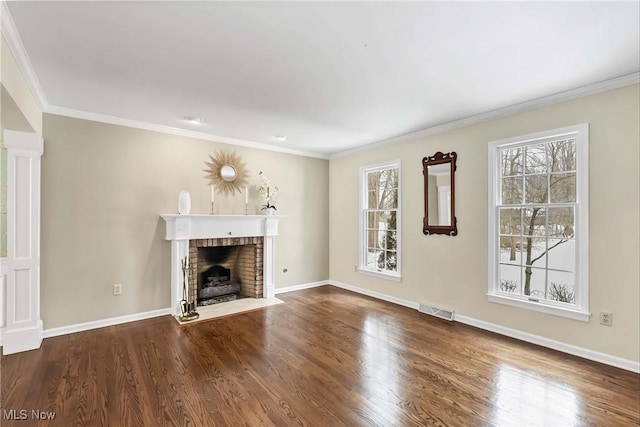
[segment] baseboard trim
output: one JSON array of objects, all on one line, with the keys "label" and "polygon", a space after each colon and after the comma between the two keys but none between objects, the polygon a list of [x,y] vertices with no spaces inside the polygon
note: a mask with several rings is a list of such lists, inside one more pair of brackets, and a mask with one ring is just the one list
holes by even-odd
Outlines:
[{"label": "baseboard trim", "polygon": [[[141,320],[167,315],[171,315],[171,308],[157,310],[139,313],[94,321],[54,328],[44,330],[43,338],[48,338],[68,334],[106,327]],[[328,281],[319,281],[275,289],[275,294],[283,293],[312,288],[328,284]]]},{"label": "baseboard trim", "polygon": [[637,373],[640,373],[640,362],[636,362],[626,359],[558,341],[537,335],[528,333],[483,321],[456,313],[455,321],[523,341],[569,354],[619,368]]},{"label": "baseboard trim", "polygon": [[48,338],[68,334],[117,325],[125,323],[153,318],[171,314],[171,308],[164,308],[166,309],[161,309],[117,317],[82,323],[44,330],[43,338]]},{"label": "baseboard trim", "polygon": [[[141,320],[172,314],[171,308],[162,309],[139,313],[94,321],[54,328],[44,330],[43,338],[48,338],[68,334],[106,327]],[[319,281],[275,289],[275,294],[277,294],[312,288],[328,284],[328,281]]]},{"label": "baseboard trim", "polygon": [[[583,358],[636,373],[640,373],[640,362],[633,361],[604,353],[550,339],[545,337],[524,332],[462,315],[456,312],[454,321],[458,322],[509,337]],[[350,285],[330,279],[328,284],[341,288],[372,297],[407,307],[418,309],[419,303],[391,296],[359,287]]]},{"label": "baseboard trim", "polygon": [[330,282],[326,281],[320,281],[307,283],[296,285],[280,288],[275,288],[275,295],[290,292],[307,289],[323,286],[328,284]]},{"label": "baseboard trim", "polygon": [[414,309],[419,309],[419,303],[395,297],[363,288],[351,285],[333,280],[329,280],[329,284],[340,288],[348,290],[392,303]]},{"label": "baseboard trim", "polygon": [[2,355],[8,355],[33,350],[40,348],[43,338],[43,324],[42,320],[37,320],[36,324],[25,327],[8,330],[4,326],[0,332],[3,336]]}]

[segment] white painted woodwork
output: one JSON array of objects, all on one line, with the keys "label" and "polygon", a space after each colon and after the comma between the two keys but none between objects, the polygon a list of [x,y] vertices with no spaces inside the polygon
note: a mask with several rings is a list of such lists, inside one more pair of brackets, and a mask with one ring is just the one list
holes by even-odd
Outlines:
[{"label": "white painted woodwork", "polygon": [[[5,318],[5,305],[6,283],[6,267],[7,263],[5,258],[0,258],[0,332],[4,327],[6,323]],[[0,347],[2,344],[2,333],[0,333]]]},{"label": "white painted woodwork", "polygon": [[180,315],[180,308],[178,303],[182,298],[182,278],[181,262],[189,253],[189,240],[198,239],[248,237],[264,237],[263,270],[263,280],[264,298],[271,298],[275,296],[274,274],[275,246],[275,238],[278,234],[278,221],[283,216],[251,215],[189,215],[165,214],[160,216],[166,221],[166,240],[171,240],[171,314]]},{"label": "white painted woodwork", "polygon": [[43,324],[40,318],[40,182],[41,157],[44,149],[43,140],[37,134],[4,130],[4,144],[7,149],[7,257],[2,266],[1,276],[5,289],[3,304],[4,321],[1,328],[3,355],[39,348],[43,337]]},{"label": "white painted woodwork", "polygon": [[[389,162],[359,167],[359,173],[359,258],[358,265],[356,269],[359,273],[394,281],[400,282],[402,278],[401,270],[402,266],[402,175],[401,159],[397,159]],[[367,173],[397,168],[398,174],[398,189],[396,213],[396,229],[397,233],[396,248],[397,266],[396,271],[372,269],[367,263],[367,256],[365,224],[365,211],[369,208],[367,195],[369,191],[367,177]]]},{"label": "white painted woodwork", "polygon": [[[591,315],[589,304],[589,173],[589,123],[586,123],[489,142],[488,147],[488,222],[488,301],[589,323]],[[507,147],[524,147],[533,144],[572,136],[576,138],[576,202],[565,204],[575,206],[575,222],[574,226],[576,246],[575,257],[575,280],[573,288],[575,295],[575,305],[567,307],[548,300],[544,301],[531,300],[524,295],[500,293],[499,288],[499,210],[501,202],[499,149]],[[527,207],[524,205],[512,204],[511,207]],[[558,206],[558,204],[548,203],[548,207]]]}]

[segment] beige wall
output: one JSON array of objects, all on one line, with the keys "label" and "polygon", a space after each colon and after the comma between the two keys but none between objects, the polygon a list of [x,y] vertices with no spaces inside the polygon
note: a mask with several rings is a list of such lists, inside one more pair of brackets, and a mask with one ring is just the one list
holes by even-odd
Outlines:
[{"label": "beige wall", "polygon": [[[177,212],[177,201],[180,190],[188,190],[192,198],[192,213],[209,213],[210,191],[204,178],[204,161],[218,149],[237,152],[245,162],[250,174],[250,213],[257,213],[261,202],[257,193],[258,172],[263,171],[280,190],[276,204],[279,214],[286,215],[279,227],[280,235],[276,240],[276,288],[328,279],[328,161],[249,148],[229,146],[213,142],[46,114],[44,118],[45,153],[42,159],[42,236],[41,267],[42,317],[45,329],[170,307],[170,243],[164,240],[165,223],[158,214]],[[216,197],[217,213],[244,214],[244,196],[233,198]],[[123,283],[123,296],[112,296],[113,283]]]},{"label": "beige wall", "polygon": [[[455,309],[458,314],[634,361],[640,361],[640,281],[638,263],[640,258],[639,205],[639,86],[635,85],[603,93],[395,145],[378,148],[330,160],[330,276],[333,280],[416,302],[426,302]],[[586,122],[590,123],[590,309],[593,317],[588,323],[547,315],[487,302],[487,142]],[[358,169],[364,165],[375,164],[397,158],[402,160],[402,282],[398,283],[354,273],[358,257]],[[459,236],[424,236],[421,229],[423,213],[423,185],[421,159],[438,151],[458,153],[455,194]],[[613,311],[614,327],[599,326],[599,311]]]}]

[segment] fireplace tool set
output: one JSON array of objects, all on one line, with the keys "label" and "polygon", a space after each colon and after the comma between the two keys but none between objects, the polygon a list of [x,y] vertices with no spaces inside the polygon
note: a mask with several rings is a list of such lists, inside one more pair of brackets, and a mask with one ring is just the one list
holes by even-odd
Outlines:
[{"label": "fireplace tool set", "polygon": [[199,318],[199,314],[196,310],[196,305],[195,301],[188,302],[188,298],[187,287],[188,281],[187,277],[188,271],[188,257],[186,257],[181,261],[183,276],[183,297],[180,303],[181,315],[179,316],[179,320],[185,322],[194,320]]}]

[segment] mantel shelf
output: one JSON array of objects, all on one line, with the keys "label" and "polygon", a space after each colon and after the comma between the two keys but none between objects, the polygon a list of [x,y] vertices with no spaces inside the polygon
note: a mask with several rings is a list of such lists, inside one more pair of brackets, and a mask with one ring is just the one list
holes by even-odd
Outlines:
[{"label": "mantel shelf", "polygon": [[185,240],[218,238],[237,237],[274,236],[278,235],[278,220],[284,216],[278,215],[217,215],[197,214],[193,215],[164,214],[160,215],[166,221],[166,240]]}]

